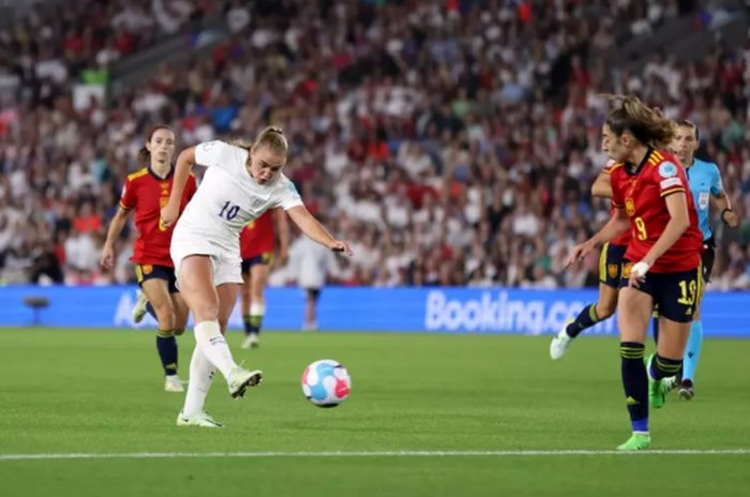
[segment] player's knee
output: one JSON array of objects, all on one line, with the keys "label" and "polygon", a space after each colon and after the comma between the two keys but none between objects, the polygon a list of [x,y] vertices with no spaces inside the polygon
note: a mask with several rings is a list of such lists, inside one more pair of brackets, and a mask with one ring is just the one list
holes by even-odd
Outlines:
[{"label": "player's knee", "polygon": [[219,309],[218,304],[208,302],[204,302],[192,309],[191,309],[194,315],[195,321],[197,323],[205,321],[217,321],[219,317]]},{"label": "player's knee", "polygon": [[602,301],[597,303],[596,312],[599,320],[604,320],[610,318],[615,313],[616,307],[616,302]]},{"label": "player's knee", "polygon": [[163,329],[171,329],[175,328],[176,322],[175,314],[173,309],[168,305],[163,305],[154,308],[160,328]]}]

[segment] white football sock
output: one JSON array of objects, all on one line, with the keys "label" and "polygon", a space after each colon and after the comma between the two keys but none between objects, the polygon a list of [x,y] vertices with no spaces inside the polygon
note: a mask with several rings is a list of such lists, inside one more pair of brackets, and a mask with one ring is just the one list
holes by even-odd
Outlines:
[{"label": "white football sock", "polygon": [[260,303],[256,303],[252,302],[250,306],[249,313],[250,316],[260,316],[260,317],[264,316],[265,312],[265,305]]},{"label": "white football sock", "polygon": [[203,411],[206,397],[210,388],[215,371],[213,364],[209,361],[203,353],[200,347],[196,345],[191,359],[190,368],[190,376],[184,405],[182,413],[184,418],[188,418]]},{"label": "white football sock", "polygon": [[228,379],[229,374],[237,365],[234,361],[230,350],[224,337],[221,333],[218,321],[204,321],[195,325],[194,332],[197,344],[201,349],[206,358],[221,372],[224,377]]}]

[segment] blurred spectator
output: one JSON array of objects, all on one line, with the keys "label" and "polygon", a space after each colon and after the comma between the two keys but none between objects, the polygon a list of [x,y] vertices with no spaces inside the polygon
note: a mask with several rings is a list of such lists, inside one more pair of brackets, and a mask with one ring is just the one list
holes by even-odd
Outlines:
[{"label": "blurred spectator", "polygon": [[[608,202],[590,199],[589,186],[607,159],[599,150],[601,125],[607,109],[600,92],[634,92],[674,117],[695,121],[701,130],[701,156],[716,160],[724,176],[724,185],[744,224],[739,231],[718,229],[717,270],[709,289],[748,289],[750,258],[750,106],[750,45],[734,52],[717,48],[702,61],[677,64],[667,53],[656,53],[638,75],[628,64],[606,71],[607,53],[630,38],[654,31],[674,17],[695,12],[695,2],[644,0],[568,2],[497,0],[482,1],[261,1],[141,0],[130,2],[71,0],[69,17],[52,17],[36,10],[12,31],[0,35],[0,270],[7,281],[59,281],[58,267],[69,285],[133,281],[127,260],[132,250],[133,229],[122,234],[114,274],[100,274],[96,264],[104,228],[115,210],[123,179],[134,167],[146,125],[164,121],[176,130],[181,145],[239,135],[249,138],[269,121],[283,126],[293,151],[284,172],[294,180],[309,207],[355,243],[355,257],[330,270],[330,280],[344,285],[413,286],[440,285],[503,285],[539,288],[597,286],[597,263],[593,255],[577,268],[563,268],[569,249],[608,220]],[[191,23],[212,16],[223,16],[233,33],[231,39],[183,64],[160,66],[151,77],[106,104],[95,100],[83,109],[73,105],[71,85],[92,78],[106,63],[126,57]],[[289,267],[276,269],[271,284],[287,284],[297,279]],[[39,217],[27,224],[30,211]]]}]

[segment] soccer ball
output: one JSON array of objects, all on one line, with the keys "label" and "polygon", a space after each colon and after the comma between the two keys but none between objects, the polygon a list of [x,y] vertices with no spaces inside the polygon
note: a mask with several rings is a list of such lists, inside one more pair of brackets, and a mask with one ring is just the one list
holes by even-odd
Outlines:
[{"label": "soccer ball", "polygon": [[305,396],[310,402],[319,407],[336,407],[341,403],[349,396],[351,389],[351,380],[348,372],[339,362],[332,360],[320,360],[312,363],[304,370],[301,381],[302,389]]}]

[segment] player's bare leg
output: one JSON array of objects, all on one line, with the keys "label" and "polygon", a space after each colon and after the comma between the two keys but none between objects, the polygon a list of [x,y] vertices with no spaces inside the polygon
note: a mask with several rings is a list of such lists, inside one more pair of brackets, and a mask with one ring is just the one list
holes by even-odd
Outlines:
[{"label": "player's bare leg", "polygon": [[226,284],[215,288],[213,278],[213,263],[209,256],[192,255],[183,259],[177,277],[182,296],[194,315],[196,344],[191,362],[191,375],[184,406],[177,420],[178,426],[210,426],[216,422],[212,419],[207,421],[203,408],[215,369],[219,369],[227,381],[231,395],[236,398],[243,396],[247,387],[256,385],[262,378],[262,373],[258,371],[247,371],[235,363],[223,333],[237,297],[237,284]]},{"label": "player's bare leg", "polygon": [[241,396],[250,382],[258,383],[259,377],[243,384],[237,382],[236,371],[240,370],[234,360],[227,343],[221,331],[222,327],[220,320],[225,324],[237,298],[238,285],[234,283],[215,287],[213,279],[214,264],[209,256],[191,255],[182,261],[178,277],[179,285],[182,295],[193,313],[195,321],[195,334],[197,345],[208,359],[222,374],[230,385],[230,392],[233,397]]}]

